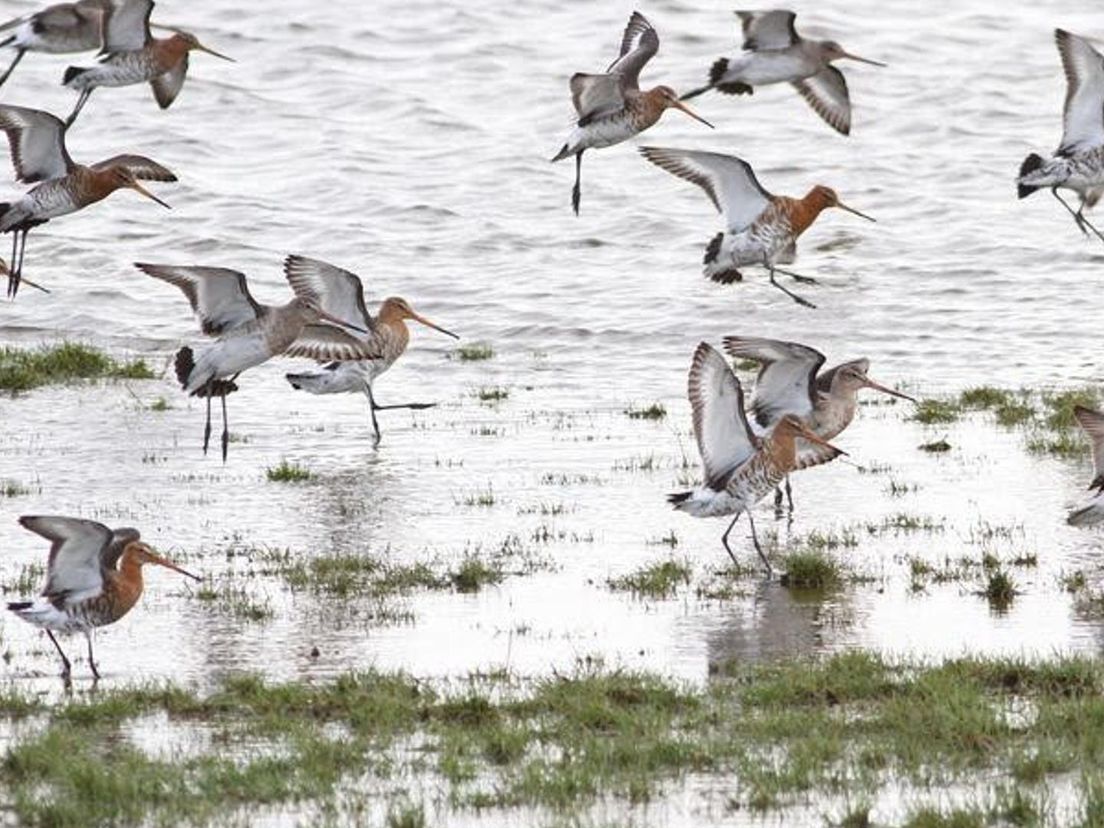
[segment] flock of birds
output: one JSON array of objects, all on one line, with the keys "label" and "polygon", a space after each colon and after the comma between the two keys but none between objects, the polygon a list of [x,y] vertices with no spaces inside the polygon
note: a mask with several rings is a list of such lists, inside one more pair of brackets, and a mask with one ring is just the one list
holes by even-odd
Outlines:
[{"label": "flock of birds", "polygon": [[[15,202],[0,204],[0,231],[13,236],[11,264],[0,263],[8,275],[8,297],[14,300],[22,283],[48,293],[49,289],[23,276],[26,237],[32,228],[99,202],[118,189],[130,189],[168,208],[141,181],[175,182],[175,174],[149,158],[125,153],[86,167],[73,161],[66,148],[66,135],[96,88],[149,83],[161,109],[169,108],[184,85],[190,52],[199,50],[229,61],[187,32],[150,23],[153,0],[82,0],[58,4],[0,26],[0,47],[15,50],[1,86],[28,52],[66,53],[100,50],[100,62],[89,68],[69,67],[62,82],[80,95],[66,120],[36,109],[0,104],[0,127],[8,138],[17,181],[36,185]],[[392,296],[370,314],[359,276],[323,261],[293,254],[284,261],[284,275],[294,295],[284,306],[263,306],[252,297],[244,273],[220,267],[136,263],[140,272],[181,289],[212,344],[202,349],[180,348],[175,359],[176,376],[185,393],[207,400],[203,452],[210,443],[212,398],[219,397],[222,409],[221,459],[226,462],[229,439],[226,403],[241,373],[276,356],[307,357],[323,364],[319,369],[285,375],[291,386],[316,394],[365,393],[376,444],[381,436],[376,411],[393,408],[426,408],[434,403],[377,404],[371,385],[409,345],[408,320],[457,336],[416,312],[406,300]],[[807,344],[732,335],[722,343],[729,357],[761,367],[749,401],[726,356],[703,341],[693,355],[687,389],[704,473],[700,487],[668,496],[674,508],[697,517],[732,517],[721,541],[734,562],[738,561],[728,539],[739,518],[746,513],[753,544],[769,574],[772,567],[757,538],[750,508],[774,491],[776,508],[793,507],[790,473],[825,463],[846,452],[831,443],[855,418],[858,392],[866,388],[914,402],[914,398],[870,379],[868,359],[851,360],[824,371],[825,356]],[[790,10],[737,11],[743,37],[740,54],[713,62],[706,85],[680,96],[667,85],[641,91],[639,73],[659,49],[659,34],[643,15],[634,11],[623,33],[619,55],[603,74],[574,74],[569,83],[578,122],[552,161],[575,157],[572,208],[580,213],[582,156],[586,150],[619,144],[656,124],[667,109],[677,109],[713,128],[684,102],[707,92],[750,96],[760,86],[789,82],[827,124],[845,136],[852,127],[847,80],[833,62],[844,59],[885,66],[847,51],[835,41],[802,38]],[[816,306],[776,280],[779,275],[807,284],[816,280],[778,267],[794,262],[798,237],[829,207],[840,208],[872,222],[873,218],[843,203],[833,189],[817,184],[801,198],[773,195],[761,186],[750,164],[730,154],[644,146],[639,152],[659,168],[702,187],[725,223],[706,245],[704,275],[724,285],[742,281],[741,267],[762,266],[772,284],[802,306]],[[53,633],[84,633],[93,677],[100,677],[93,655],[91,632],[124,616],[142,595],[142,565],[155,564],[197,578],[153,551],[132,528],[111,529],[93,520],[57,516],[23,516],[20,524],[51,542],[45,587],[37,599],[7,604],[19,617],[45,630],[59,653],[67,681],[72,667]],[[1083,213],[1104,194],[1104,59],[1085,39],[1059,29],[1055,36],[1068,84],[1062,144],[1050,159],[1034,153],[1023,161],[1017,181],[1020,198],[1047,187],[1070,213],[1081,233],[1104,237]],[[1077,526],[1104,520],[1104,413],[1078,408],[1076,416],[1093,441],[1095,499],[1068,517]],[[1062,198],[1060,189],[1073,190],[1081,200],[1076,210]],[[152,37],[154,27],[173,32],[166,38]]]}]

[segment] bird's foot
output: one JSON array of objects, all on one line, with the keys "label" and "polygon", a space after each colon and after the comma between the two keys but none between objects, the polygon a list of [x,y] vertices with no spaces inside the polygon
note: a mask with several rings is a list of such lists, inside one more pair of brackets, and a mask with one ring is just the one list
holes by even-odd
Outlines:
[{"label": "bird's foot", "polygon": [[743,280],[742,274],[734,268],[730,268],[722,271],[712,273],[709,278],[713,281],[720,284],[732,284]]}]

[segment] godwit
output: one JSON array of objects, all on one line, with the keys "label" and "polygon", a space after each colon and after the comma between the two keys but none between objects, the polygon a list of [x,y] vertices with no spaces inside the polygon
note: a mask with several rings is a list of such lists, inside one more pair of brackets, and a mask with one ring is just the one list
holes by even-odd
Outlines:
[{"label": "godwit", "polygon": [[[363,284],[357,275],[319,260],[293,255],[285,260],[285,273],[292,286],[314,292],[319,296],[322,308],[335,317],[355,321],[369,331],[366,344],[380,356],[373,359],[354,361],[334,361],[315,372],[285,374],[286,378],[293,388],[307,391],[312,394],[365,393],[369,402],[375,445],[379,443],[381,435],[376,416],[376,411],[403,408],[419,410],[431,407],[437,403],[414,403],[378,405],[374,399],[372,384],[376,378],[389,369],[408,347],[410,332],[404,320],[411,319],[454,338],[459,337],[415,312],[404,298],[390,297],[382,302],[374,318],[368,311],[364,301]],[[284,353],[288,356],[298,356],[298,346],[294,345]]]},{"label": "godwit", "polygon": [[125,616],[139,600],[143,589],[142,565],[149,563],[165,567],[197,580],[201,579],[159,555],[140,539],[139,531],[132,528],[111,529],[95,521],[61,516],[21,516],[19,520],[21,526],[51,541],[45,585],[40,596],[32,601],[10,602],[6,607],[25,621],[43,629],[57,650],[63,665],[62,677],[68,681],[72,667],[54,634],[84,633],[88,644],[88,658],[93,676],[98,680],[100,675],[93,657],[93,632],[95,628],[110,625]]},{"label": "godwit", "polygon": [[792,292],[776,281],[777,272],[801,282],[814,284],[816,280],[777,268],[777,263],[790,264],[796,256],[796,240],[817,218],[824,208],[836,207],[873,222],[872,218],[842,203],[835,192],[826,186],[816,185],[801,199],[772,195],[761,186],[749,164],[738,157],[716,153],[651,147],[642,147],[640,152],[654,164],[701,187],[724,218],[727,230],[715,236],[708,242],[703,260],[704,274],[715,282],[727,284],[742,280],[738,267],[744,265],[759,265],[768,269],[771,283],[801,305],[815,307],[812,303]]},{"label": "godwit", "polygon": [[733,59],[719,58],[711,67],[708,84],[683,95],[684,100],[713,89],[726,94],[753,94],[753,87],[784,82],[791,83],[822,119],[843,135],[850,134],[851,110],[847,85],[843,73],[830,64],[835,60],[850,59],[881,67],[885,64],[848,53],[838,42],[806,40],[798,35],[793,24],[797,14],[784,10],[766,11],[737,11],[743,34],[742,54]]},{"label": "godwit", "polygon": [[172,172],[148,158],[136,155],[119,155],[89,166],[78,165],[71,159],[65,145],[65,125],[56,117],[43,111],[13,106],[0,106],[0,127],[8,137],[17,180],[26,183],[42,182],[14,202],[0,204],[0,233],[13,233],[12,259],[8,281],[8,296],[14,299],[20,283],[27,235],[32,228],[60,216],[80,210],[103,199],[120,188],[129,188],[168,208],[167,204],[140,185],[138,180],[177,181]]},{"label": "godwit", "polygon": [[155,4],[151,0],[124,0],[107,19],[104,28],[104,58],[94,68],[68,67],[63,78],[63,85],[80,92],[77,104],[65,124],[72,124],[94,90],[99,87],[117,87],[149,82],[159,107],[165,109],[172,105],[186,78],[190,50],[199,50],[228,61],[234,60],[201,44],[193,34],[176,29],[169,38],[153,38],[150,33],[149,17]]},{"label": "godwit", "polygon": [[[1083,38],[1057,28],[1055,38],[1067,81],[1067,88],[1063,116],[1063,133],[1060,146],[1049,161],[1032,152],[1021,164],[1018,180],[1018,196],[1021,200],[1042,187],[1047,187],[1071,215],[1079,229],[1087,236],[1089,229],[1104,242],[1104,236],[1083,214],[1084,209],[1093,207],[1104,192],[1104,58]],[[1080,198],[1079,208],[1075,211],[1058,193],[1059,188],[1073,190]]]},{"label": "godwit", "polygon": [[694,431],[702,461],[705,482],[693,491],[670,494],[668,498],[675,508],[697,517],[734,516],[721,540],[733,563],[737,560],[728,543],[728,537],[741,514],[747,513],[754,546],[770,574],[771,566],[758,541],[750,509],[777,485],[788,473],[798,468],[797,438],[801,437],[831,453],[830,459],[844,452],[825,441],[795,416],[788,414],[781,417],[766,437],[755,436],[746,415],[741,385],[721,354],[703,341],[695,351],[689,376],[688,392],[693,411]]},{"label": "godwit", "polygon": [[676,92],[668,86],[661,86],[642,92],[639,87],[639,75],[642,68],[658,51],[659,39],[655,30],[643,15],[634,11],[624,31],[619,56],[603,74],[577,73],[569,80],[573,104],[579,117],[574,128],[557,154],[551,159],[554,163],[574,154],[576,163],[576,176],[572,194],[573,211],[578,215],[581,193],[581,160],[586,149],[606,147],[622,142],[649,128],[658,121],[667,108],[677,108],[712,128],[712,124],[699,116],[679,100]]},{"label": "godwit", "polygon": [[223,430],[221,440],[223,462],[227,459],[229,437],[225,396],[237,390],[235,381],[240,373],[286,352],[294,343],[297,354],[320,360],[367,360],[378,356],[373,346],[333,326],[317,323],[323,320],[364,333],[368,331],[324,311],[319,295],[303,283],[289,280],[296,296],[284,306],[270,306],[259,303],[251,296],[244,273],[223,268],[136,263],[136,267],[148,275],[174,285],[183,291],[200,322],[202,333],[217,339],[214,344],[200,352],[197,359],[189,346],[182,347],[176,355],[175,366],[178,380],[187,394],[207,399],[204,450],[206,455],[211,431],[211,398],[218,395],[222,402]]},{"label": "godwit", "polygon": [[[874,381],[868,375],[870,360],[863,358],[842,363],[820,374],[826,357],[817,350],[799,343],[752,337],[728,336],[722,341],[727,352],[733,359],[754,361],[761,365],[750,403],[752,428],[759,436],[769,433],[784,415],[794,415],[824,440],[831,440],[847,428],[857,412],[857,394],[864,387],[916,403],[914,398]],[[800,441],[795,469],[804,469],[830,461],[836,457],[822,446]],[[788,475],[784,483],[790,510],[794,507]],[[776,490],[775,505],[781,507],[782,490]]]},{"label": "godwit", "polygon": [[1070,513],[1068,517],[1068,523],[1077,526],[1085,526],[1097,523],[1104,519],[1104,414],[1082,406],[1075,406],[1074,414],[1082,428],[1090,439],[1094,469],[1094,477],[1088,488],[1095,491],[1089,504]]},{"label": "godwit", "polygon": [[6,71],[0,77],[0,86],[4,83],[28,51],[51,53],[74,53],[101,48],[103,41],[103,26],[112,9],[111,0],[78,0],[78,2],[55,4],[35,13],[19,17],[0,25],[0,32],[12,31],[0,41],[0,47],[12,47],[15,51],[15,56]]}]

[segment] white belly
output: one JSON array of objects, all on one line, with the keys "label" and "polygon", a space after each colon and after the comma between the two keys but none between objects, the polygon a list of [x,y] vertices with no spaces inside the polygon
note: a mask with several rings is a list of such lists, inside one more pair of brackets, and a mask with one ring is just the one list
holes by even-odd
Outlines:
[{"label": "white belly", "polygon": [[761,52],[745,52],[730,60],[720,83],[740,82],[752,87],[792,81],[808,77],[816,73],[818,67],[803,57],[800,52],[787,49]]}]

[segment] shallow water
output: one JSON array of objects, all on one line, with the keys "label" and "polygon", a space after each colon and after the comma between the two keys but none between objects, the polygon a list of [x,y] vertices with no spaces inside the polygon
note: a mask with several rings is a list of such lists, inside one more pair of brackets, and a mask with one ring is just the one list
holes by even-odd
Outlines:
[{"label": "shallow water", "polygon": [[[694,562],[696,581],[727,562],[718,540],[724,524],[671,513],[662,497],[695,470],[684,375],[695,343],[737,333],[798,339],[822,349],[832,362],[867,355],[875,378],[927,395],[984,383],[1010,387],[1096,383],[1100,376],[1092,301],[1104,255],[1046,194],[1017,203],[1012,178],[1024,154],[1057,145],[1064,84],[1050,29],[1100,34],[1095,3],[962,3],[918,15],[912,2],[796,4],[808,34],[828,33],[891,68],[845,66],[855,110],[852,137],[834,135],[789,88],[762,88],[749,100],[706,95],[694,102],[716,132],[672,112],[639,143],[725,150],[750,160],[767,189],[792,195],[824,182],[879,223],[829,212],[803,237],[796,269],[824,282],[803,290],[819,309],[797,308],[754,271],[737,287],[714,286],[698,273],[702,246],[721,225],[701,192],[642,161],[629,145],[587,154],[581,218],[570,213],[571,166],[547,164],[569,126],[568,75],[605,66],[630,9],[629,5],[387,2],[308,4],[290,1],[217,8],[157,6],[161,21],[185,25],[238,64],[198,55],[179,101],[163,114],[144,88],[97,91],[68,139],[73,156],[89,162],[126,150],[150,155],[179,173],[180,183],[154,186],[173,206],[171,214],[128,193],[31,234],[26,275],[53,288],[0,306],[0,341],[27,345],[69,337],[144,356],[166,373],[161,381],[44,389],[1,402],[0,475],[30,487],[30,495],[0,499],[0,579],[45,556],[43,545],[14,522],[19,513],[68,513],[139,527],[155,545],[212,577],[235,566],[251,595],[271,608],[271,618],[250,623],[218,610],[169,572],[150,572],[141,608],[97,639],[98,655],[110,681],[168,677],[202,686],[243,667],[280,678],[321,677],[372,665],[440,677],[498,665],[537,675],[590,657],[702,681],[714,663],[866,646],[898,654],[1098,652],[1100,622],[1078,615],[1057,581],[1062,571],[1096,568],[1098,533],[1067,528],[1063,516],[1089,478],[1088,462],[1030,457],[1018,432],[999,430],[982,416],[939,429],[906,422],[906,406],[867,406],[840,442],[853,458],[794,477],[798,511],[791,527],[760,506],[758,528],[785,539],[854,527],[861,544],[838,554],[875,581],[813,598],[751,579],[732,600],[700,600],[689,587],[671,601],[645,601],[608,590],[606,579],[670,555]],[[279,262],[290,251],[324,258],[362,274],[371,301],[397,293],[466,340],[492,343],[494,359],[462,363],[444,338],[420,328],[407,355],[376,387],[380,402],[440,400],[433,411],[383,413],[384,444],[372,449],[364,400],[293,394],[281,378],[290,360],[251,371],[229,403],[234,442],[227,466],[200,453],[203,406],[183,399],[170,382],[170,353],[198,336],[181,295],[133,270],[131,261],[224,265],[247,271],[261,302],[286,297]],[[476,594],[420,591],[398,602],[411,619],[379,624],[370,596],[344,601],[288,592],[278,579],[251,578],[226,550],[252,546],[290,548],[296,556],[349,552],[446,565],[515,537],[542,566]],[[689,88],[730,45],[735,28],[727,6],[664,2],[644,7],[663,40],[643,83]],[[910,591],[906,557],[979,556],[1037,553],[1039,566],[1012,570],[1021,593],[1006,612],[993,612],[972,581]],[[12,618],[0,619],[7,678],[57,692],[49,642]],[[73,96],[56,84],[67,59],[30,55],[0,93],[4,101],[67,111]],[[872,535],[863,528],[898,513],[931,517],[942,531]],[[286,458],[307,465],[317,477],[301,485],[267,482],[264,470]],[[658,423],[628,419],[625,408],[660,401],[670,414]],[[915,447],[945,434],[955,449],[931,456]],[[478,402],[478,388],[509,389],[497,406]],[[985,524],[1009,530],[1006,537],[977,541]],[[493,506],[464,504],[489,488]],[[890,480],[916,489],[892,495]],[[655,542],[674,531],[675,550]],[[172,409],[147,410],[161,396]],[[0,198],[20,192],[5,180]]]}]

